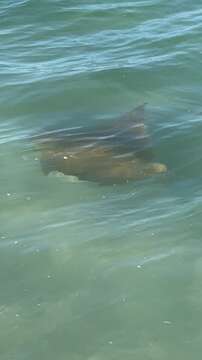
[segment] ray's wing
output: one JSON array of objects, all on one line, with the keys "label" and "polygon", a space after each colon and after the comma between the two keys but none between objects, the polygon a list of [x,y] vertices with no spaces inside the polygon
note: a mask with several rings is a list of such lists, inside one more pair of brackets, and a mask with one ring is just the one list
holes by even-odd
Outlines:
[{"label": "ray's wing", "polygon": [[134,124],[138,124],[143,123],[144,125],[145,111],[145,107],[146,103],[143,104],[135,108],[131,111],[124,114],[120,116],[116,123],[117,126],[123,126],[123,127]]},{"label": "ray's wing", "polygon": [[135,108],[131,111],[124,114],[117,119],[113,124],[113,131],[115,132],[116,136],[117,143],[119,144],[121,151],[127,152],[125,151],[131,152],[135,154],[140,157],[144,158],[146,160],[150,160],[153,156],[151,148],[151,140],[149,135],[147,131],[147,127],[145,125],[145,107],[146,103],[145,103]]},{"label": "ray's wing", "polygon": [[128,112],[112,122],[110,126],[87,129],[83,128],[79,129],[62,129],[41,135],[38,140],[38,144],[44,149],[50,149],[56,151],[62,151],[78,149],[95,148],[101,146],[109,150],[116,155],[123,156],[128,153],[132,156],[137,155],[144,158],[152,158],[151,145],[150,139],[145,126],[144,121],[145,103]]}]

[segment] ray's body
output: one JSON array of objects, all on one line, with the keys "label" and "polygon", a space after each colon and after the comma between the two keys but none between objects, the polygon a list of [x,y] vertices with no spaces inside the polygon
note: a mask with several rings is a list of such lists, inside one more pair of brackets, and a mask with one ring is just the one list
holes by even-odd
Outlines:
[{"label": "ray's body", "polygon": [[124,115],[108,126],[92,129],[87,131],[73,132],[64,131],[42,136],[37,140],[40,145],[41,151],[41,160],[42,168],[45,174],[55,171],[61,172],[66,175],[76,176],[81,180],[95,181],[104,184],[111,184],[122,183],[134,180],[139,180],[157,173],[162,173],[166,171],[166,166],[152,161],[153,157],[150,140],[145,128],[144,121],[144,105],[143,105]]}]

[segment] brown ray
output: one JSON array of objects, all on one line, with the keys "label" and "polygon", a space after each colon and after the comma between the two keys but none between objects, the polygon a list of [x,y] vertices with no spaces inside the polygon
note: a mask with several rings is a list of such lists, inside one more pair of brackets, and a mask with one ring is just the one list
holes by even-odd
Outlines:
[{"label": "brown ray", "polygon": [[95,181],[99,183],[108,184],[124,183],[128,181],[139,180],[157,173],[163,173],[167,170],[165,165],[154,162],[150,138],[148,135],[144,122],[144,104],[114,120],[110,125],[84,130],[84,129],[74,132],[65,131],[49,134],[39,137],[37,141],[40,145],[41,153],[41,163],[44,173],[47,174],[53,171],[57,171],[67,175],[76,176],[81,180]]}]

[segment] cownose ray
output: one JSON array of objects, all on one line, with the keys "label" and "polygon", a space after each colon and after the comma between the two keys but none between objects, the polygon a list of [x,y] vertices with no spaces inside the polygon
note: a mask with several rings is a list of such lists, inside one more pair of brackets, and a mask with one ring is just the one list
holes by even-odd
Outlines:
[{"label": "cownose ray", "polygon": [[52,172],[57,172],[83,180],[97,182],[101,184],[115,184],[144,179],[144,178],[167,171],[166,165],[153,161],[153,157],[151,142],[144,123],[144,112],[145,104],[144,104],[112,121],[109,125],[101,126],[89,129],[80,129],[74,132],[66,130],[48,133],[38,137],[37,142],[41,151],[40,161],[44,174],[48,174]]}]

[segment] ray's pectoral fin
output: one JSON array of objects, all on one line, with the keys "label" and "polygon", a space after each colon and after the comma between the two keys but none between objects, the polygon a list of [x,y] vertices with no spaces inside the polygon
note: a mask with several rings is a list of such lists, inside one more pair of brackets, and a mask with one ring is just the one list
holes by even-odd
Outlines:
[{"label": "ray's pectoral fin", "polygon": [[135,108],[131,111],[124,114],[116,121],[114,123],[114,128],[121,136],[121,134],[125,136],[126,135],[130,138],[137,140],[141,138],[144,139],[148,139],[149,137],[147,131],[147,129],[144,122],[145,112],[145,107],[145,103]]},{"label": "ray's pectoral fin", "polygon": [[125,120],[126,121],[134,123],[144,123],[145,111],[145,109],[146,103],[143,104],[135,108],[129,112],[124,115],[123,116]]},{"label": "ray's pectoral fin", "polygon": [[134,152],[137,156],[146,160],[152,160],[153,156],[152,148],[151,139],[147,131],[147,126],[145,126],[144,117],[145,119],[145,107],[146,103],[145,103],[135,108],[131,111],[124,114],[116,121],[114,123],[114,128],[115,132],[120,144],[125,147],[129,151]]},{"label": "ray's pectoral fin", "polygon": [[121,115],[115,123],[115,124],[118,128],[120,126],[121,128],[134,125],[141,124],[139,123],[144,124],[145,113],[145,109],[146,103],[143,104],[135,108],[129,112],[125,113],[126,114]]}]

